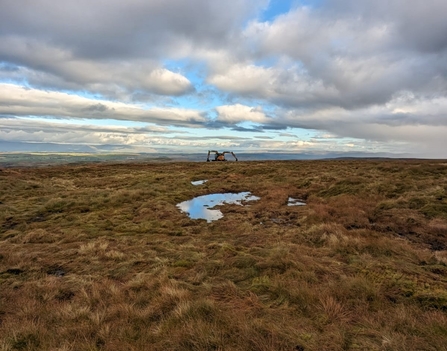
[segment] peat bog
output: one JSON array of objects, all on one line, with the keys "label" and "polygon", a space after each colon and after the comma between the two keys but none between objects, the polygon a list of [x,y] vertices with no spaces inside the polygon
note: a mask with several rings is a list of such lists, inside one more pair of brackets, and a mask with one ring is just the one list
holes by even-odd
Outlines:
[{"label": "peat bog", "polygon": [[[329,160],[325,161],[280,161],[216,163],[178,162],[153,162],[64,165],[33,168],[4,168],[0,170],[0,350],[316,350],[447,350],[447,162],[427,160]],[[218,206],[224,217],[216,221],[192,220],[176,205],[205,194],[248,192],[260,198],[245,205],[225,204]],[[298,199],[306,206],[288,206],[289,198]],[[209,180],[198,187],[190,183],[199,179]]]}]

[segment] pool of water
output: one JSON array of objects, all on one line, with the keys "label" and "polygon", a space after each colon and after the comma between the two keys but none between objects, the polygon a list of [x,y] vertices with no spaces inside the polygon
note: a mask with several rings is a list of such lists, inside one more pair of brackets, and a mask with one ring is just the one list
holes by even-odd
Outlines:
[{"label": "pool of water", "polygon": [[183,212],[188,214],[191,219],[206,219],[208,223],[212,221],[217,220],[223,217],[223,215],[221,211],[217,209],[212,209],[216,206],[226,204],[232,204],[243,205],[243,202],[260,200],[260,198],[251,194],[250,192],[241,192],[239,193],[219,193],[200,196],[184,202],[177,204],[177,207]]},{"label": "pool of water", "polygon": [[298,199],[294,199],[296,198],[289,197],[288,200],[288,206],[302,206],[306,205],[306,203],[302,201],[304,200]]}]

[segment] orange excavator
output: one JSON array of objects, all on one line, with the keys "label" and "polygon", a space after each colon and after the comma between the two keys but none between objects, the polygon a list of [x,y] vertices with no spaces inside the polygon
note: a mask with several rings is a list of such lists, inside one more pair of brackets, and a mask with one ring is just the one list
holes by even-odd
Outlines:
[{"label": "orange excavator", "polygon": [[227,151],[225,151],[221,153],[217,151],[213,150],[209,150],[208,153],[207,162],[210,162],[210,155],[211,153],[215,153],[214,159],[211,161],[227,161],[225,157],[226,152],[227,153],[231,153],[235,159],[235,161],[239,161],[238,160],[236,156],[233,152]]}]

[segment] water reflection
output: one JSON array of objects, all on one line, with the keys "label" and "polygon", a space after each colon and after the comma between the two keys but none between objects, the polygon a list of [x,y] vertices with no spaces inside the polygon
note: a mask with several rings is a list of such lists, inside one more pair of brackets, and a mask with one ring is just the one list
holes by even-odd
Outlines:
[{"label": "water reflection", "polygon": [[213,207],[224,204],[224,203],[242,205],[242,201],[252,201],[259,200],[260,198],[251,194],[250,192],[242,192],[240,193],[221,193],[205,195],[177,204],[177,207],[183,212],[187,213],[191,219],[206,219],[208,223],[212,221],[217,220],[223,217],[222,211],[213,208]]},{"label": "water reflection", "polygon": [[208,181],[209,180],[200,180],[196,181],[191,181],[191,184],[195,186],[204,184],[204,183]]},{"label": "water reflection", "polygon": [[306,203],[299,199],[295,199],[291,197],[289,197],[288,200],[288,206],[302,206],[306,205]]}]

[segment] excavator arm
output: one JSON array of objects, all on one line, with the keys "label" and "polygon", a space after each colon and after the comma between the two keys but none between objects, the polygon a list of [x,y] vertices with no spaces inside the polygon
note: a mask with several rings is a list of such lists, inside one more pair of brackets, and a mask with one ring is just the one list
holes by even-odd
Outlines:
[{"label": "excavator arm", "polygon": [[217,152],[219,151],[214,150],[210,150],[208,151],[207,162],[210,162],[210,155],[211,153],[215,153],[215,156],[213,161],[226,161],[225,156],[226,153],[231,153],[237,162],[238,160],[236,156],[233,152],[227,151],[225,151],[221,153]]},{"label": "excavator arm", "polygon": [[218,151],[212,150],[210,150],[208,151],[207,162],[210,162],[210,153],[213,153],[218,154]]},{"label": "excavator arm", "polygon": [[239,161],[238,160],[236,156],[233,152],[228,151],[224,151],[226,152],[223,152],[223,154],[227,153],[231,153],[232,155],[235,159],[235,161]]}]

